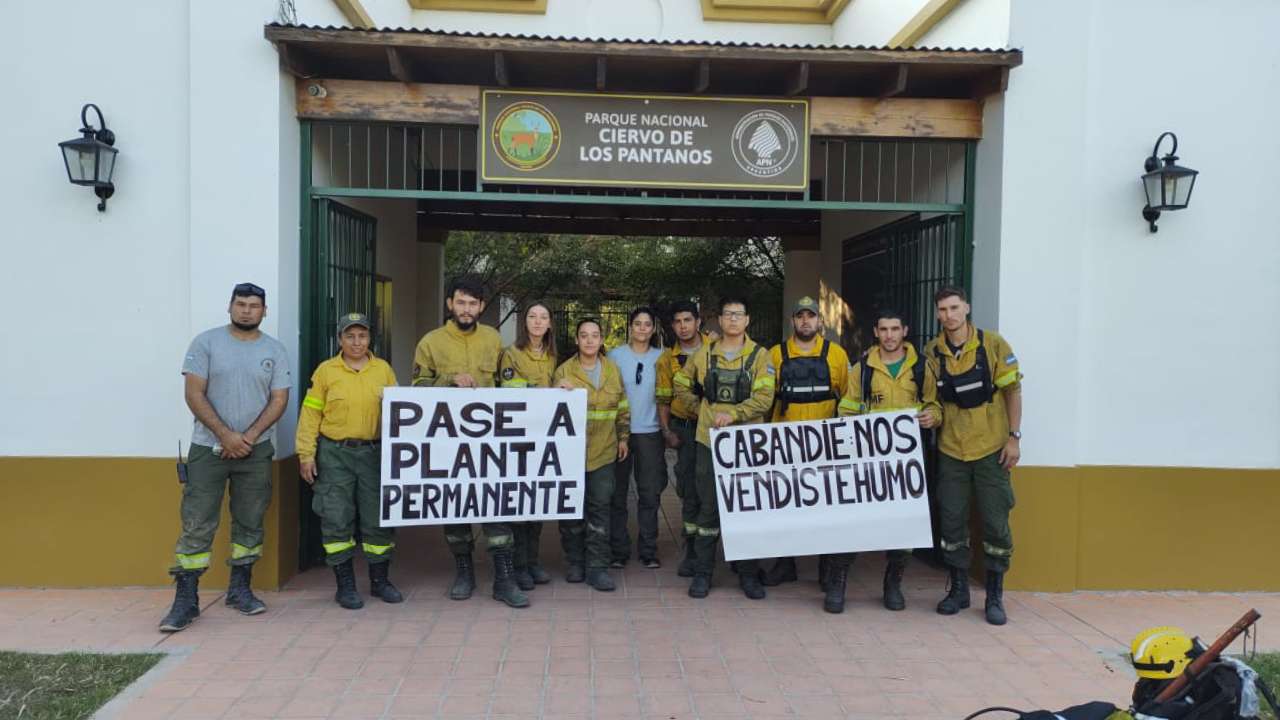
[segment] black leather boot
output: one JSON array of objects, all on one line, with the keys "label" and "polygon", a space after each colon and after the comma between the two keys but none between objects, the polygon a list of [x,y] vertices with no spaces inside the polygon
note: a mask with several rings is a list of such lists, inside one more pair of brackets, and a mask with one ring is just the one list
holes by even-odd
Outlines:
[{"label": "black leather boot", "polygon": [[761,573],[760,582],[766,586],[776,586],[786,582],[795,582],[798,578],[795,557],[782,557],[777,559],[769,570]]},{"label": "black leather boot", "polygon": [[381,599],[387,603],[399,603],[404,601],[402,593],[392,584],[388,577],[390,560],[379,563],[370,563],[368,567],[370,582],[370,594]]},{"label": "black leather boot", "polygon": [[232,565],[230,569],[230,579],[225,599],[225,605],[235,608],[241,613],[247,615],[253,615],[260,614],[266,611],[265,603],[254,595],[251,589],[252,564],[248,565]]},{"label": "black leather boot", "polygon": [[512,551],[509,547],[502,549],[495,550],[492,554],[494,569],[494,578],[492,595],[493,599],[500,601],[514,608],[521,608],[528,607],[530,603],[528,597],[518,588],[514,575]]},{"label": "black leather boot", "polygon": [[465,554],[455,554],[456,572],[455,579],[449,591],[449,598],[456,600],[468,600],[475,590],[475,578],[473,562],[471,554]]},{"label": "black leather boot", "polygon": [[336,584],[335,600],[341,607],[352,610],[363,608],[364,604],[357,590],[353,567],[353,561],[349,559],[340,564],[333,566]]},{"label": "black leather boot", "polygon": [[162,632],[176,632],[184,629],[200,615],[198,595],[198,584],[200,572],[183,570],[172,574],[175,581],[175,598],[171,608],[166,616],[161,621],[159,628]]},{"label": "black leather boot", "polygon": [[710,575],[704,574],[698,574],[693,577],[688,590],[688,595],[693,598],[707,598],[711,584],[711,579]]},{"label": "black leather boot", "polygon": [[821,591],[825,593],[828,589],[828,578],[831,567],[831,563],[827,555],[820,555],[818,563],[819,584]]},{"label": "black leather boot", "polygon": [[1007,616],[1003,604],[1003,573],[989,570],[986,573],[986,587],[985,616],[988,623],[994,625],[1004,625],[1007,621]]},{"label": "black leather boot", "polygon": [[948,591],[946,596],[939,602],[936,609],[939,614],[952,615],[957,614],[961,609],[970,608],[970,598],[967,569],[949,567]]},{"label": "black leather boot", "polygon": [[609,592],[616,590],[616,584],[606,568],[588,568],[586,574],[586,583],[598,591]]},{"label": "black leather boot", "polygon": [[901,583],[906,565],[906,561],[890,560],[886,566],[883,583],[883,604],[885,608],[894,611],[900,611],[905,609],[905,599],[901,587]]},{"label": "black leather boot", "polygon": [[832,564],[827,570],[825,594],[823,608],[826,612],[836,614],[843,613],[845,607],[848,566],[837,566]]},{"label": "black leather boot", "polygon": [[760,580],[759,573],[753,570],[750,572],[738,573],[740,587],[745,597],[754,600],[764,599],[766,596],[766,591]]}]

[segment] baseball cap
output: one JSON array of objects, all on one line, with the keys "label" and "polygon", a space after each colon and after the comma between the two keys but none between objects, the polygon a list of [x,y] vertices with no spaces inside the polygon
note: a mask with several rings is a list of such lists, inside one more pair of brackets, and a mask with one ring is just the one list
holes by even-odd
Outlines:
[{"label": "baseball cap", "polygon": [[261,287],[253,283],[247,282],[242,282],[234,286],[232,296],[233,302],[236,296],[242,297],[255,296],[261,299],[265,306],[266,300],[266,291]]},{"label": "baseball cap", "polygon": [[816,315],[820,314],[817,302],[811,296],[802,296],[796,303],[793,309],[793,316],[805,310],[812,312]]},{"label": "baseball cap", "polygon": [[353,312],[340,317],[338,324],[338,334],[345,332],[345,330],[353,326],[360,326],[371,330],[371,324],[366,314]]}]

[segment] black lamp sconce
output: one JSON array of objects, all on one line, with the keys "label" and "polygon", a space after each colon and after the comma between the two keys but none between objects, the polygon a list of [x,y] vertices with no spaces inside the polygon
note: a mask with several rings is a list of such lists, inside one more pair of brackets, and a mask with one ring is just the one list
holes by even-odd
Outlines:
[{"label": "black lamp sconce", "polygon": [[[1189,202],[1198,171],[1176,165],[1178,143],[1176,135],[1171,132],[1164,132],[1158,138],[1151,154],[1144,162],[1145,174],[1141,177],[1146,198],[1146,205],[1143,209],[1142,216],[1149,224],[1150,232],[1154,233],[1158,231],[1156,223],[1162,211],[1174,211],[1186,208]],[[1157,158],[1160,146],[1166,137],[1171,138],[1173,145],[1169,153],[1159,160]]]},{"label": "black lamp sconce", "polygon": [[[118,149],[113,147],[115,140],[114,133],[107,128],[102,113],[96,105],[90,103],[82,107],[80,132],[83,136],[59,143],[70,182],[77,185],[93,187],[95,193],[100,199],[98,211],[106,211],[106,200],[114,194],[112,179]],[[96,129],[89,124],[88,112],[91,107],[96,114],[99,127]]]}]

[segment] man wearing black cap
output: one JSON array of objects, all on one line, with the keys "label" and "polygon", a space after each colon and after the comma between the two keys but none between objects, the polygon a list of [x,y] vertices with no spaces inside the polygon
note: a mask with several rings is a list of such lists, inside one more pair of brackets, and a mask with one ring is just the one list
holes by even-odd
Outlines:
[{"label": "man wearing black cap", "polygon": [[338,324],[339,354],[318,365],[302,403],[296,437],[301,477],[314,487],[313,509],[321,517],[321,532],[326,562],[333,568],[337,586],[335,601],[347,610],[364,607],[356,588],[352,562],[356,552],[355,531],[358,516],[362,551],[368,564],[371,594],[389,603],[400,603],[404,597],[389,580],[388,571],[395,544],[393,529],[380,527],[380,417],[383,388],[398,385],[394,372],[387,362],[372,355],[369,318],[359,312],[342,315]]},{"label": "man wearing black cap", "polygon": [[274,453],[274,426],[285,410],[291,385],[290,362],[283,344],[258,329],[266,313],[266,291],[251,282],[235,285],[228,309],[231,323],[201,333],[193,340],[184,359],[185,399],[195,418],[180,512],[183,529],[175,549],[176,563],[170,570],[177,585],[174,604],[159,626],[164,633],[183,630],[199,615],[198,578],[208,567],[224,494],[229,481],[232,524],[230,556],[231,575],[225,602],[247,616],[265,612],[266,606],[250,590],[252,564],[262,555],[263,519],[271,498],[271,463]]}]

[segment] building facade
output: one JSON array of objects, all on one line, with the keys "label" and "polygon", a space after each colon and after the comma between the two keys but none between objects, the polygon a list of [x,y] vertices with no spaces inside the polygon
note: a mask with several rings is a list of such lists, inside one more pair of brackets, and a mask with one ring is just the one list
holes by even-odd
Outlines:
[{"label": "building facade", "polygon": [[[252,280],[269,290],[265,330],[283,341],[294,359],[295,392],[278,432],[275,494],[259,582],[276,587],[297,571],[305,517],[291,444],[298,397],[324,347],[318,274],[326,242],[366,243],[360,270],[383,283],[348,290],[391,307],[387,353],[404,379],[415,339],[440,321],[444,238],[463,212],[498,223],[475,184],[472,105],[483,88],[669,93],[807,99],[811,111],[810,186],[802,197],[647,195],[612,207],[662,206],[669,222],[717,221],[717,233],[748,222],[766,224],[787,240],[787,297],[820,296],[829,327],[849,340],[856,331],[861,247],[897,249],[942,226],[944,271],[907,280],[967,283],[977,321],[1010,339],[1026,372],[1023,460],[1015,474],[1013,589],[1280,590],[1280,526],[1262,514],[1280,499],[1280,381],[1270,369],[1278,349],[1266,312],[1280,303],[1280,233],[1265,216],[1280,139],[1270,128],[1280,107],[1280,51],[1270,38],[1280,7],[1258,0],[1218,4],[892,0],[736,2],[732,0],[255,0],[235,3],[138,2],[125,14],[101,4],[18,4],[0,58],[11,146],[0,172],[6,276],[0,292],[13,317],[0,396],[0,535],[10,548],[41,548],[0,565],[0,585],[92,586],[163,583],[178,525],[173,453],[191,434],[178,366],[192,335],[223,322],[230,286]],[[67,182],[55,144],[75,134],[82,104],[96,102],[117,137],[116,193],[101,213],[92,194]],[[1139,179],[1156,138],[1167,129],[1178,134],[1180,163],[1202,171],[1190,206],[1147,228]],[[1241,398],[1211,380],[1247,358]],[[362,240],[326,212],[368,230]],[[885,151],[915,154],[888,167]]]}]

